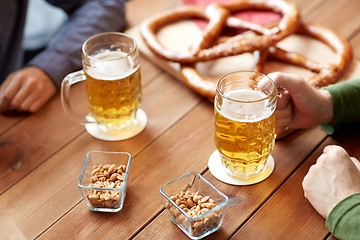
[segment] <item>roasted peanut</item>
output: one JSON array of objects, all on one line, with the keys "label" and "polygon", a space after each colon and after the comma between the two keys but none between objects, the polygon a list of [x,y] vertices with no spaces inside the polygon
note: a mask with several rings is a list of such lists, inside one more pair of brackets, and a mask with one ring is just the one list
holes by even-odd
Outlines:
[{"label": "roasted peanut", "polygon": [[98,168],[94,168],[91,174],[93,175],[91,176],[95,176],[96,173],[100,171],[100,168],[96,167]]},{"label": "roasted peanut", "polygon": [[203,208],[210,209],[214,208],[216,206],[214,205],[216,204],[212,203],[208,202],[210,203],[202,203],[201,207]]},{"label": "roasted peanut", "polygon": [[108,170],[109,173],[113,173],[116,167],[115,164],[114,164],[110,165],[110,166]]},{"label": "roasted peanut", "polygon": [[207,201],[211,198],[208,196],[203,197],[200,201],[202,203],[208,202]]},{"label": "roasted peanut", "polygon": [[192,200],[191,199],[187,199],[187,204],[190,208],[194,206],[194,204]]},{"label": "roasted peanut", "polygon": [[196,195],[193,197],[193,201],[196,202],[197,202],[202,199],[202,197],[198,195]]},{"label": "roasted peanut", "polygon": [[118,174],[117,173],[113,173],[110,177],[110,181],[111,181],[115,182],[117,178]]},{"label": "roasted peanut", "polygon": [[[209,196],[203,196],[198,192],[193,193],[190,191],[182,191],[174,196],[170,196],[170,199],[173,201],[191,217],[196,217],[216,207],[215,201]],[[207,230],[217,226],[219,223],[222,215],[220,211],[215,211],[196,221],[191,221],[191,228],[190,230],[194,236],[198,236]],[[184,214],[180,213],[180,211],[172,206],[171,204],[167,204],[166,207],[173,218],[181,225],[187,228],[187,219]]]},{"label": "roasted peanut", "polygon": [[[122,184],[126,169],[125,165],[116,166],[115,164],[105,164],[104,166],[100,165],[96,166],[93,166],[91,174],[91,184],[88,185],[92,187],[103,188],[119,188]],[[121,198],[121,196],[118,191],[100,190],[88,190],[87,197],[90,203],[94,207],[102,207],[115,208],[119,206]]]},{"label": "roasted peanut", "polygon": [[117,177],[118,180],[123,181],[124,178],[124,174],[118,174]]}]

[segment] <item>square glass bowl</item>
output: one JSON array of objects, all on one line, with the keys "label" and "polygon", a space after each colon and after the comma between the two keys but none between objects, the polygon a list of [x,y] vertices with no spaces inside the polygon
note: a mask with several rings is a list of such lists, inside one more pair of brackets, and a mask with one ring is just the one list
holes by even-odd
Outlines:
[{"label": "square glass bowl", "polygon": [[87,155],[78,183],[79,189],[89,209],[93,211],[110,212],[119,212],[122,208],[126,193],[126,188],[130,165],[132,158],[131,154],[124,152],[91,151],[87,153]]},{"label": "square glass bowl", "polygon": [[[196,172],[189,172],[189,173],[160,187],[160,192],[163,197],[163,202],[169,217],[186,235],[192,239],[200,239],[218,230],[222,223],[228,205],[230,201],[228,197],[221,192],[200,174]],[[201,215],[193,214],[194,210],[196,213],[199,204],[195,204],[203,202],[201,206],[209,206],[206,212],[197,212]],[[181,200],[177,199],[183,199],[183,203],[186,207],[177,205],[176,200],[181,205]],[[203,200],[198,200],[200,197],[195,198],[197,191]],[[207,199],[208,195],[212,200]],[[203,205],[207,203],[211,205]]]}]

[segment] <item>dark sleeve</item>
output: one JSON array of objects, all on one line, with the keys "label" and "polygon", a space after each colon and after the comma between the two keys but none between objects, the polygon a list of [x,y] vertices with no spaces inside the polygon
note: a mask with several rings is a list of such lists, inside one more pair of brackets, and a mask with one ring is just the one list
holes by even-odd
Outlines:
[{"label": "dark sleeve", "polygon": [[333,235],[335,237],[340,240],[355,240],[360,238],[360,193],[358,193],[350,196],[338,203],[330,213],[326,221],[326,225],[329,230]]},{"label": "dark sleeve", "polygon": [[66,13],[70,15],[73,11],[74,11],[80,6],[87,2],[89,0],[45,0],[49,3],[59,8],[62,8]]},{"label": "dark sleeve", "polygon": [[29,65],[37,66],[46,72],[53,80],[57,88],[60,88],[63,78],[68,74],[74,71],[81,69],[81,47],[85,40],[98,33],[112,31],[120,31],[125,25],[125,15],[124,0],[89,0],[79,6],[79,2],[85,2],[83,1],[67,0],[57,1],[53,0],[48,2],[59,2],[58,6],[65,8],[65,12],[72,12],[67,23],[50,42],[45,50],[31,60],[28,64]]},{"label": "dark sleeve", "polygon": [[354,79],[347,81],[338,83],[324,87],[324,89],[328,90],[331,95],[332,100],[333,104],[333,121],[328,124],[322,124],[321,127],[326,133],[330,135],[343,127],[347,124],[356,122],[360,122],[360,79]]}]

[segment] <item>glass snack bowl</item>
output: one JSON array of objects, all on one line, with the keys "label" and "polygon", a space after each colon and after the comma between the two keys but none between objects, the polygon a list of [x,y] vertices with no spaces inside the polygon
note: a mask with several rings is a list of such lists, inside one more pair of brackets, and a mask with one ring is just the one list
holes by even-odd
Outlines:
[{"label": "glass snack bowl", "polygon": [[222,223],[227,208],[230,201],[228,197],[221,192],[200,174],[196,172],[189,172],[187,174],[160,187],[160,192],[163,197],[162,199],[168,215],[173,222],[189,237],[192,239],[200,239],[218,230]]},{"label": "glass snack bowl", "polygon": [[91,151],[87,153],[87,155],[78,183],[78,187],[89,209],[93,211],[108,212],[117,212],[122,209],[126,193],[126,188],[130,165],[132,158],[131,154],[124,152]]}]

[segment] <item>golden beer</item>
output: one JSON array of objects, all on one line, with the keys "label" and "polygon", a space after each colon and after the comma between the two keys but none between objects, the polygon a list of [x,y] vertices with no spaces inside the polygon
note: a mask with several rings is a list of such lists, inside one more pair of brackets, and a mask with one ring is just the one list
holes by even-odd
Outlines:
[{"label": "golden beer", "polygon": [[258,82],[251,79],[239,80],[235,78],[223,83],[217,90],[217,95],[215,101],[215,145],[220,154],[223,167],[228,174],[240,178],[247,178],[254,174],[262,172],[275,143],[275,116],[274,112],[276,103],[274,90],[270,90],[266,93],[257,87]]},{"label": "golden beer", "polygon": [[262,119],[247,120],[245,119],[233,119],[222,115],[215,109],[215,144],[222,157],[223,165],[229,174],[233,175],[255,173],[256,173],[262,170],[271,151],[272,151],[274,144],[274,130],[275,118],[274,113]]},{"label": "golden beer", "polygon": [[[69,74],[64,78],[61,88],[61,98],[63,107],[66,113],[74,120],[84,125],[87,132],[95,138],[108,141],[118,141],[130,138],[135,136],[142,132],[145,128],[147,123],[147,116],[140,106],[142,99],[140,67],[140,60],[136,43],[133,39],[125,34],[117,32],[105,32],[93,36],[84,42],[82,49],[82,63],[83,69]],[[79,113],[72,108],[70,101],[70,90],[74,84],[85,81],[89,113],[84,114]]]},{"label": "golden beer", "polygon": [[124,53],[120,51],[105,51],[92,56],[93,62],[91,68],[85,69],[87,97],[91,116],[98,122],[101,129],[106,132],[115,132],[125,127],[130,126],[136,121],[136,112],[139,107],[141,100],[141,88],[140,65],[136,66],[130,62],[123,59]]}]

